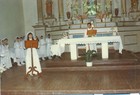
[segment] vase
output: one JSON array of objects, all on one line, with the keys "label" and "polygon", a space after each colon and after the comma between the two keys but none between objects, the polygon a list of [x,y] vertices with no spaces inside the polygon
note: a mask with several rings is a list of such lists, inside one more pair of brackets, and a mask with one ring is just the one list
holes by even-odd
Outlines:
[{"label": "vase", "polygon": [[66,11],[67,18],[70,19],[71,15],[69,11],[67,13]]},{"label": "vase", "polygon": [[118,17],[119,9],[117,8],[115,8],[115,16]]},{"label": "vase", "polygon": [[86,62],[86,66],[88,67],[92,67],[92,62]]}]

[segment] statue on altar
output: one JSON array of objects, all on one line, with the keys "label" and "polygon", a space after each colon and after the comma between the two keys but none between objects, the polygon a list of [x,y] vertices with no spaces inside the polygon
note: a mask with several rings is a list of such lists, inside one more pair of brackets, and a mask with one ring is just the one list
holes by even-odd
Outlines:
[{"label": "statue on altar", "polygon": [[52,10],[52,4],[53,4],[52,0],[46,0],[46,9],[47,17],[49,18],[53,17]]},{"label": "statue on altar", "polygon": [[138,0],[131,0],[131,11],[137,11],[138,9]]}]

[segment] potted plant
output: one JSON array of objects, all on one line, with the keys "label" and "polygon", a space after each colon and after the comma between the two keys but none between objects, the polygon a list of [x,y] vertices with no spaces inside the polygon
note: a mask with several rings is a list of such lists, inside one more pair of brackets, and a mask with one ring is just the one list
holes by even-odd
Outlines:
[{"label": "potted plant", "polygon": [[89,67],[93,66],[92,65],[93,56],[96,55],[96,51],[94,50],[88,50],[85,55],[86,66]]}]

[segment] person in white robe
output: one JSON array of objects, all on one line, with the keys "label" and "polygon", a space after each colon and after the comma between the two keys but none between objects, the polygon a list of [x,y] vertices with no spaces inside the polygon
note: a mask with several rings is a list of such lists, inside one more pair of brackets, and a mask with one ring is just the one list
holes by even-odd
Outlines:
[{"label": "person in white robe", "polygon": [[[95,50],[97,53],[97,48],[96,43],[91,43],[93,44],[86,44],[86,50],[87,52],[90,48],[90,50]],[[84,35],[85,39],[86,38],[88,37],[87,32],[89,30],[93,30],[93,27],[91,23],[87,23],[87,30]]]},{"label": "person in white robe", "polygon": [[51,56],[52,55],[51,50],[52,41],[51,36],[52,35],[48,34],[46,39],[47,49],[47,58],[52,59]]},{"label": "person in white robe", "polygon": [[23,41],[23,44],[24,48],[23,46],[24,50],[24,60],[25,62],[24,63],[26,64],[26,58],[25,60],[26,56],[26,52],[25,43],[26,37],[24,36],[22,37]]},{"label": "person in white robe", "polygon": [[[42,72],[40,63],[39,58],[37,51],[37,49],[35,48],[27,48],[26,51],[26,58],[25,56],[26,64],[26,74],[31,70],[30,67],[32,67],[32,62],[33,62],[33,66],[37,67],[34,69],[37,70],[40,74]],[[31,32],[29,32],[28,34],[27,32],[26,41],[30,41],[34,40],[35,37],[33,33]],[[37,72],[33,72],[33,74],[37,74]],[[31,73],[28,74],[32,75],[32,71]],[[32,53],[31,51],[32,49]],[[25,48],[26,48],[26,47],[25,46]],[[33,60],[32,59],[33,57]]]},{"label": "person in white robe", "polygon": [[1,65],[1,56],[2,50],[1,39],[0,40],[0,67]]},{"label": "person in white robe", "polygon": [[25,63],[25,48],[24,41],[23,37],[20,37],[20,46],[21,58],[21,64],[24,65]]},{"label": "person in white robe", "polygon": [[46,42],[44,38],[42,37],[44,36],[41,36],[39,42],[39,50],[40,58],[43,60],[45,60],[46,55],[47,57],[46,52],[47,52],[46,49]]},{"label": "person in white robe", "polygon": [[10,53],[9,49],[8,40],[6,37],[2,42],[2,54],[3,56],[2,61],[5,68],[8,69],[12,67],[12,61],[11,63]]},{"label": "person in white robe", "polygon": [[0,40],[0,65],[1,67],[5,67],[4,60],[4,50],[3,52],[4,47],[3,49],[4,40]]},{"label": "person in white robe", "polygon": [[[40,51],[39,53],[40,44],[39,44],[38,45],[37,51],[38,55],[39,59],[40,57]],[[36,36],[35,35],[34,40],[37,40],[38,42],[39,43],[39,40],[38,36]],[[40,59],[40,61],[41,61],[41,60]]]},{"label": "person in white robe", "polygon": [[1,73],[6,70],[3,65],[1,60],[3,56],[2,55],[2,43],[0,38],[0,73]]},{"label": "person in white robe", "polygon": [[18,66],[22,66],[23,63],[22,60],[23,62],[22,58],[21,47],[20,43],[20,39],[21,38],[17,37],[15,42],[14,45],[15,52],[16,60]]}]

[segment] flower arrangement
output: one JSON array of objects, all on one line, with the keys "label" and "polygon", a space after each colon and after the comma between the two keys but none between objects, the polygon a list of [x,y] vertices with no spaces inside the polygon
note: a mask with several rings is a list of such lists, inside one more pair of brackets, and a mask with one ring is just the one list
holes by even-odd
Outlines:
[{"label": "flower arrangement", "polygon": [[90,15],[96,15],[97,10],[96,12],[96,10],[99,9],[99,5],[95,3],[98,3],[94,1],[93,1],[89,3],[88,4],[88,10],[87,14]]},{"label": "flower arrangement", "polygon": [[76,18],[78,16],[80,8],[79,9],[79,4],[77,0],[73,1],[73,2],[71,6],[72,13],[74,18]]},{"label": "flower arrangement", "polygon": [[105,14],[101,12],[98,12],[96,16],[99,20],[100,18],[102,23],[102,20],[105,16]]},{"label": "flower arrangement", "polygon": [[87,15],[85,14],[81,15],[78,15],[77,18],[78,20],[82,20],[87,18]]},{"label": "flower arrangement", "polygon": [[85,14],[81,15],[77,15],[79,16],[75,17],[83,23],[83,20],[87,18],[87,15]]}]

